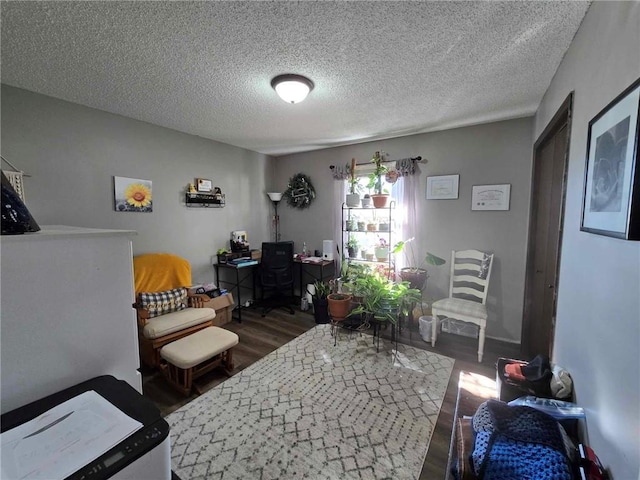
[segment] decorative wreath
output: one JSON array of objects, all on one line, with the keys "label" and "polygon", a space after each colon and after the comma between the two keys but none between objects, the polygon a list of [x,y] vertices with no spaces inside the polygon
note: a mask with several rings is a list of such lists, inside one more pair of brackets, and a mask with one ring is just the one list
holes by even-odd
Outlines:
[{"label": "decorative wreath", "polygon": [[309,207],[313,200],[315,199],[316,195],[314,188],[308,176],[301,173],[299,173],[290,178],[287,190],[283,193],[287,200],[287,204],[292,207],[302,209]]}]

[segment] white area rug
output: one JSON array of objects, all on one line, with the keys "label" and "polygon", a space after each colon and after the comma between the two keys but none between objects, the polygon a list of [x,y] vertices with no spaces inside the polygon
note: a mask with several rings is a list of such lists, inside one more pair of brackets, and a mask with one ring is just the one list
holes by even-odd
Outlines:
[{"label": "white area rug", "polygon": [[378,354],[370,335],[340,333],[336,347],[328,325],[318,325],[165,418],[171,426],[172,468],[183,480],[242,479],[418,479],[443,400],[454,362],[451,358],[403,345],[398,345],[398,355],[394,357],[395,344],[381,340]]}]

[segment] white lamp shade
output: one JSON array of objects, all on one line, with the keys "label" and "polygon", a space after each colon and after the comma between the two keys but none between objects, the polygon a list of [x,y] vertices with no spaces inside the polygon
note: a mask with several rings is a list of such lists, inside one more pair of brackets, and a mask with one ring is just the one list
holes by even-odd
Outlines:
[{"label": "white lamp shade", "polygon": [[298,103],[304,100],[308,94],[314,87],[314,83],[309,79],[303,76],[294,74],[283,74],[272,79],[271,84],[281,98],[288,103]]},{"label": "white lamp shade", "polygon": [[267,193],[271,201],[276,202],[280,201],[282,197],[283,194],[282,193],[272,192]]},{"label": "white lamp shade", "polygon": [[281,98],[286,102],[295,104],[300,102],[304,100],[307,96],[310,90],[308,86],[302,83],[295,81],[286,81],[279,84],[275,87],[276,91]]}]

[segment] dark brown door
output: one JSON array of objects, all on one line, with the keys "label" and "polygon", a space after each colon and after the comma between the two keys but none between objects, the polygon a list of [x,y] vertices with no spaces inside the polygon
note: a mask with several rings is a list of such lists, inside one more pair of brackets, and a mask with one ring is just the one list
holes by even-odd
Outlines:
[{"label": "dark brown door", "polygon": [[525,306],[521,346],[523,357],[529,359],[538,354],[545,354],[551,357],[555,323],[557,289],[563,217],[572,95],[570,95],[535,144],[534,153],[533,178],[525,291]]}]

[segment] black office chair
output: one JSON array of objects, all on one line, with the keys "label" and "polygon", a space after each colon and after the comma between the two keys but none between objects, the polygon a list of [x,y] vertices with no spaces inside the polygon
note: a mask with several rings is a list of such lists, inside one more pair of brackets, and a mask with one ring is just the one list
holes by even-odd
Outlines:
[{"label": "black office chair", "polygon": [[[264,317],[270,311],[275,308],[280,307],[288,309],[290,314],[294,314],[294,310],[292,306],[294,290],[294,268],[293,255],[294,249],[292,240],[284,242],[264,242],[262,245],[262,253],[260,273],[263,309],[262,316]],[[265,292],[274,291],[274,295],[265,301]],[[283,295],[287,293],[290,295]]]}]

